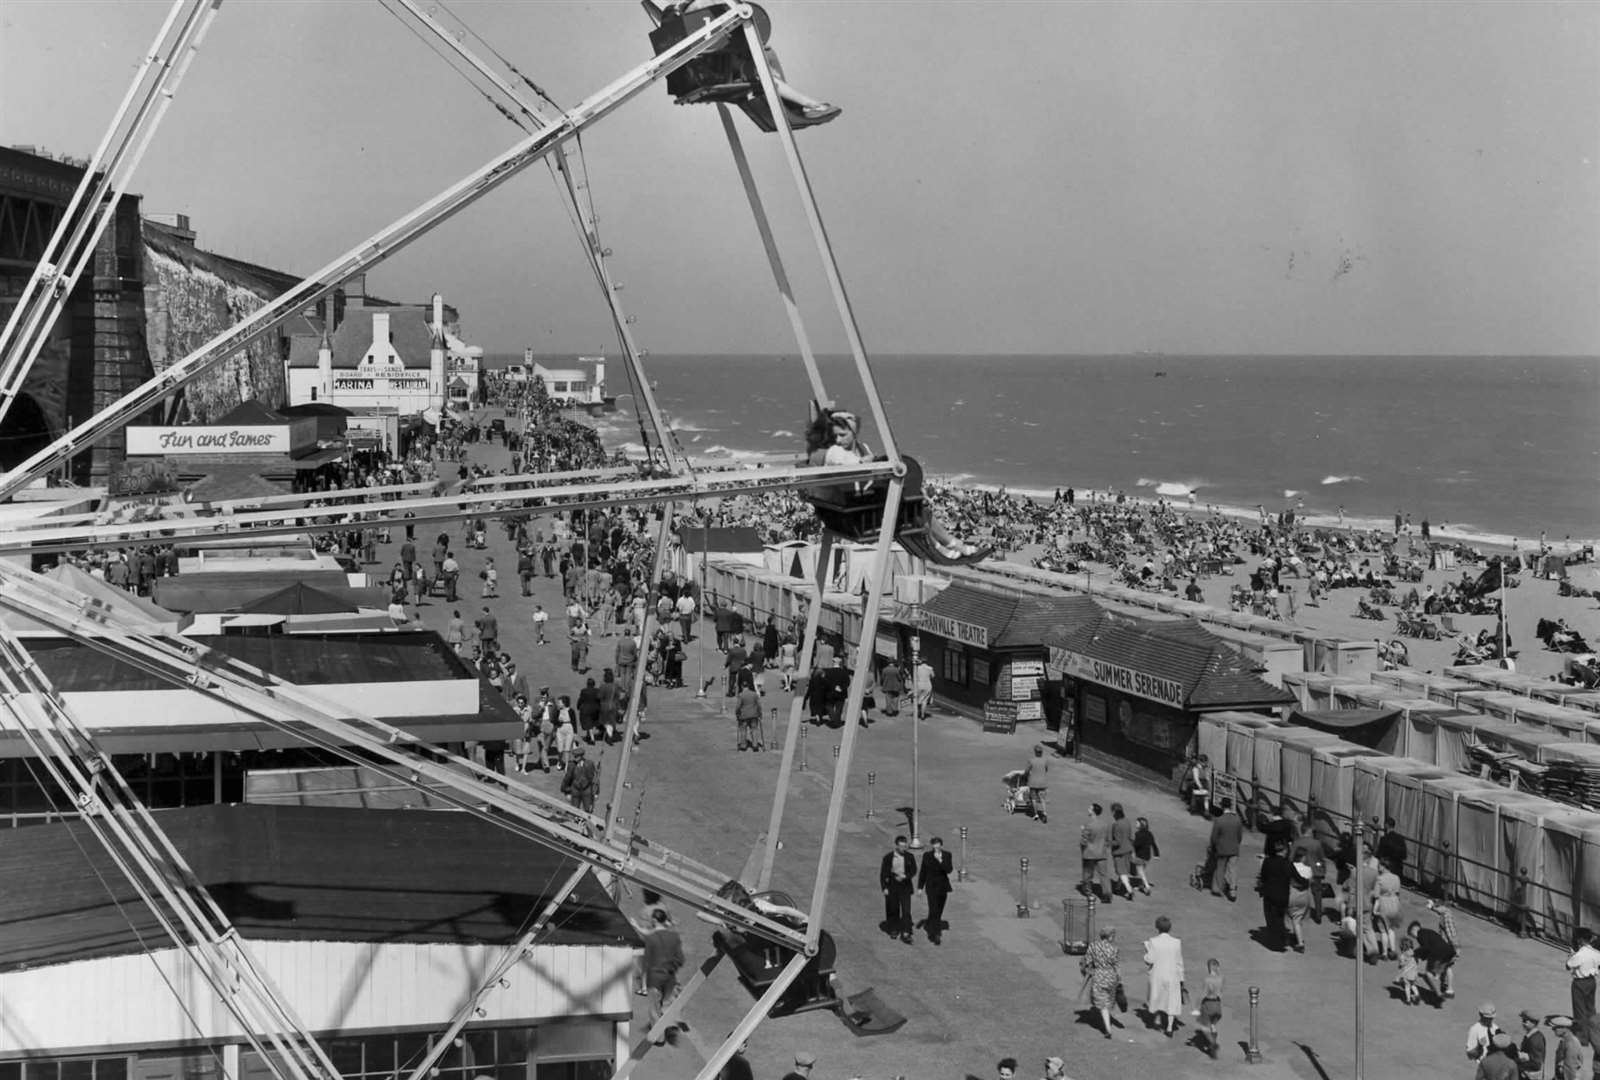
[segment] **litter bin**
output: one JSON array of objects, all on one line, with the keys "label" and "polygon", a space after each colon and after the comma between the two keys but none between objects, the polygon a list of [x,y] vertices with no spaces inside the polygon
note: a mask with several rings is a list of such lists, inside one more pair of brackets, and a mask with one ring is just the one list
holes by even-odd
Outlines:
[{"label": "litter bin", "polygon": [[1063,919],[1062,939],[1060,943],[1064,953],[1071,955],[1080,955],[1085,953],[1095,934],[1094,928],[1096,899],[1092,897],[1070,897],[1062,899]]}]

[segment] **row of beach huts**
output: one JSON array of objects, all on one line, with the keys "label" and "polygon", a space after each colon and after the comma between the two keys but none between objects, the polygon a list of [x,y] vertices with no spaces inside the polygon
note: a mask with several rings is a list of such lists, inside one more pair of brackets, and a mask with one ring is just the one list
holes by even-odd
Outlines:
[{"label": "row of beach huts", "polygon": [[1344,831],[1356,820],[1371,826],[1392,818],[1408,845],[1403,877],[1416,888],[1498,917],[1517,918],[1527,907],[1536,934],[1565,943],[1576,925],[1600,927],[1600,693],[1485,665],[1433,674],[1404,668],[1354,674],[1284,673],[1283,686],[1299,696],[1299,706],[1280,718],[1251,713],[1213,713],[1200,719],[1197,751],[1207,756],[1215,777],[1213,791],[1232,792],[1248,815],[1279,807],[1290,815],[1329,818]]}]

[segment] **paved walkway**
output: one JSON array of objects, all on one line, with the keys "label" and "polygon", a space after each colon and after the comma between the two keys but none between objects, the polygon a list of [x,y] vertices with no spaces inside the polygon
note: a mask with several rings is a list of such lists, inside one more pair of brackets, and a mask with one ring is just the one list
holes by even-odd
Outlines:
[{"label": "paved walkway", "polygon": [[[1366,1077],[1472,1077],[1462,1047],[1479,1001],[1493,1000],[1510,1029],[1520,1008],[1565,1012],[1568,992],[1559,952],[1463,916],[1457,999],[1442,1009],[1405,1007],[1391,993],[1394,965],[1364,966],[1336,956],[1327,922],[1313,927],[1305,955],[1270,953],[1250,939],[1261,913],[1247,887],[1236,905],[1188,889],[1186,878],[1203,853],[1207,823],[1186,814],[1173,793],[1135,784],[1068,761],[1053,764],[1049,825],[1003,812],[1001,775],[1022,763],[1039,733],[1025,726],[1012,736],[983,734],[972,721],[941,714],[924,723],[920,741],[923,835],[941,834],[959,861],[958,826],[969,826],[968,881],[956,884],[943,947],[890,940],[879,929],[878,861],[905,824],[911,793],[911,723],[905,715],[873,724],[859,739],[826,922],[838,944],[840,977],[847,994],[871,986],[909,1022],[893,1035],[855,1039],[834,1015],[818,1012],[769,1021],[757,1031],[748,1051],[759,1078],[781,1076],[799,1049],[817,1054],[816,1078],[992,1078],[999,1057],[1017,1056],[1023,1077],[1041,1076],[1045,1056],[1060,1053],[1075,1079],[1228,1077],[1353,1077],[1355,977],[1366,989]],[[642,798],[644,835],[737,876],[757,861],[782,755],[735,752],[733,721],[718,713],[719,699],[652,689],[645,740],[614,810],[630,820]],[[1102,907],[1101,918],[1119,929],[1125,978],[1134,1009],[1111,1041],[1087,1022],[1077,961],[1059,949],[1061,898],[1076,895],[1078,826],[1095,800],[1123,802],[1131,816],[1148,816],[1163,853],[1152,869],[1155,895]],[[1227,981],[1222,1060],[1213,1062],[1191,1043],[1191,1017],[1171,1041],[1147,1027],[1136,1014],[1145,989],[1141,944],[1159,914],[1169,914],[1184,945],[1190,989],[1198,988],[1208,956],[1220,959]],[[583,680],[570,671],[564,637],[541,649],[532,643],[532,603],[519,597],[514,554],[502,528],[491,525],[489,552],[463,552],[461,612],[469,623],[480,607],[477,571],[487,553],[501,570],[501,599],[487,601],[499,616],[502,644],[537,688],[575,695]],[[807,770],[794,776],[773,885],[806,900],[815,874],[838,733],[809,729]],[[691,1076],[754,1000],[723,964],[685,1009],[693,1031],[677,1045],[652,1051],[636,1075],[667,1080]],[[1250,1068],[1244,1058],[1247,986],[1261,986],[1260,1039],[1265,1061]],[[709,927],[679,912],[691,967],[710,953]],[[560,583],[540,577],[535,596],[561,622]],[[1019,858],[1030,859],[1030,918],[1018,918]],[[603,750],[602,804],[612,798],[618,748]],[[616,639],[596,638],[591,655],[595,675],[610,663]],[[436,599],[422,608],[425,625],[442,630],[451,608]],[[476,446],[473,459],[498,469],[510,460],[501,447]],[[769,674],[767,704],[787,720],[789,700]],[[1249,835],[1240,880],[1252,879],[1260,838]],[[867,818],[866,774],[876,772],[875,817]],[[1431,920],[1420,899],[1407,896],[1405,916]],[[554,791],[556,779],[535,773],[529,782]],[[706,649],[707,671],[720,665],[720,653]],[[696,671],[697,645],[691,645],[686,671]],[[419,529],[419,548],[436,534]],[[636,892],[624,904],[635,915]]]}]

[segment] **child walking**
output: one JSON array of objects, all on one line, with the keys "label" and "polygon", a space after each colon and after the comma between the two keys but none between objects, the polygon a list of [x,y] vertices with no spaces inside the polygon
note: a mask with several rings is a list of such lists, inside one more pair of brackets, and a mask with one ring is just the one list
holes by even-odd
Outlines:
[{"label": "child walking", "polygon": [[1136,828],[1133,838],[1133,850],[1132,869],[1140,891],[1150,896],[1152,884],[1147,873],[1147,867],[1151,859],[1160,856],[1160,851],[1147,818],[1139,816],[1136,820]]},{"label": "child walking", "polygon": [[1416,953],[1417,943],[1408,933],[1400,941],[1398,955],[1398,981],[1403,992],[1405,1001],[1409,1006],[1419,1004],[1420,994],[1417,985],[1419,965]]},{"label": "child walking", "polygon": [[1200,1023],[1207,1033],[1207,1052],[1214,1060],[1219,1057],[1220,1047],[1218,1028],[1222,1015],[1222,1004],[1221,999],[1224,983],[1219,961],[1212,957],[1207,962],[1200,1006],[1198,1012]]}]

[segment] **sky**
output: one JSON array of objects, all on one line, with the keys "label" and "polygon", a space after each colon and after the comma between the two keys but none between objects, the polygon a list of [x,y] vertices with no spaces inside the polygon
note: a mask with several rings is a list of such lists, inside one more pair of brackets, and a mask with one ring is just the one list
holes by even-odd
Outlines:
[{"label": "sky", "polygon": [[[868,350],[881,353],[1600,354],[1600,3],[1406,2],[912,3],[893,0],[772,0],[773,40],[791,84],[844,108],[837,121],[799,133],[801,152]],[[521,134],[376,0],[226,0],[133,182],[147,212],[188,212],[203,248],[308,275],[511,145]],[[591,198],[640,346],[657,353],[794,353],[794,343],[714,108],[675,105],[658,85],[594,126],[581,139]],[[460,310],[465,338],[493,352],[615,352],[610,320],[552,176],[538,164],[370,272],[370,293],[419,302],[438,290]],[[143,0],[6,0],[0,7],[0,142],[89,157],[168,8]],[[633,1],[452,0],[447,10],[568,107],[648,58],[647,18]],[[846,344],[779,142],[739,119],[743,135],[816,348],[843,352]]]}]

